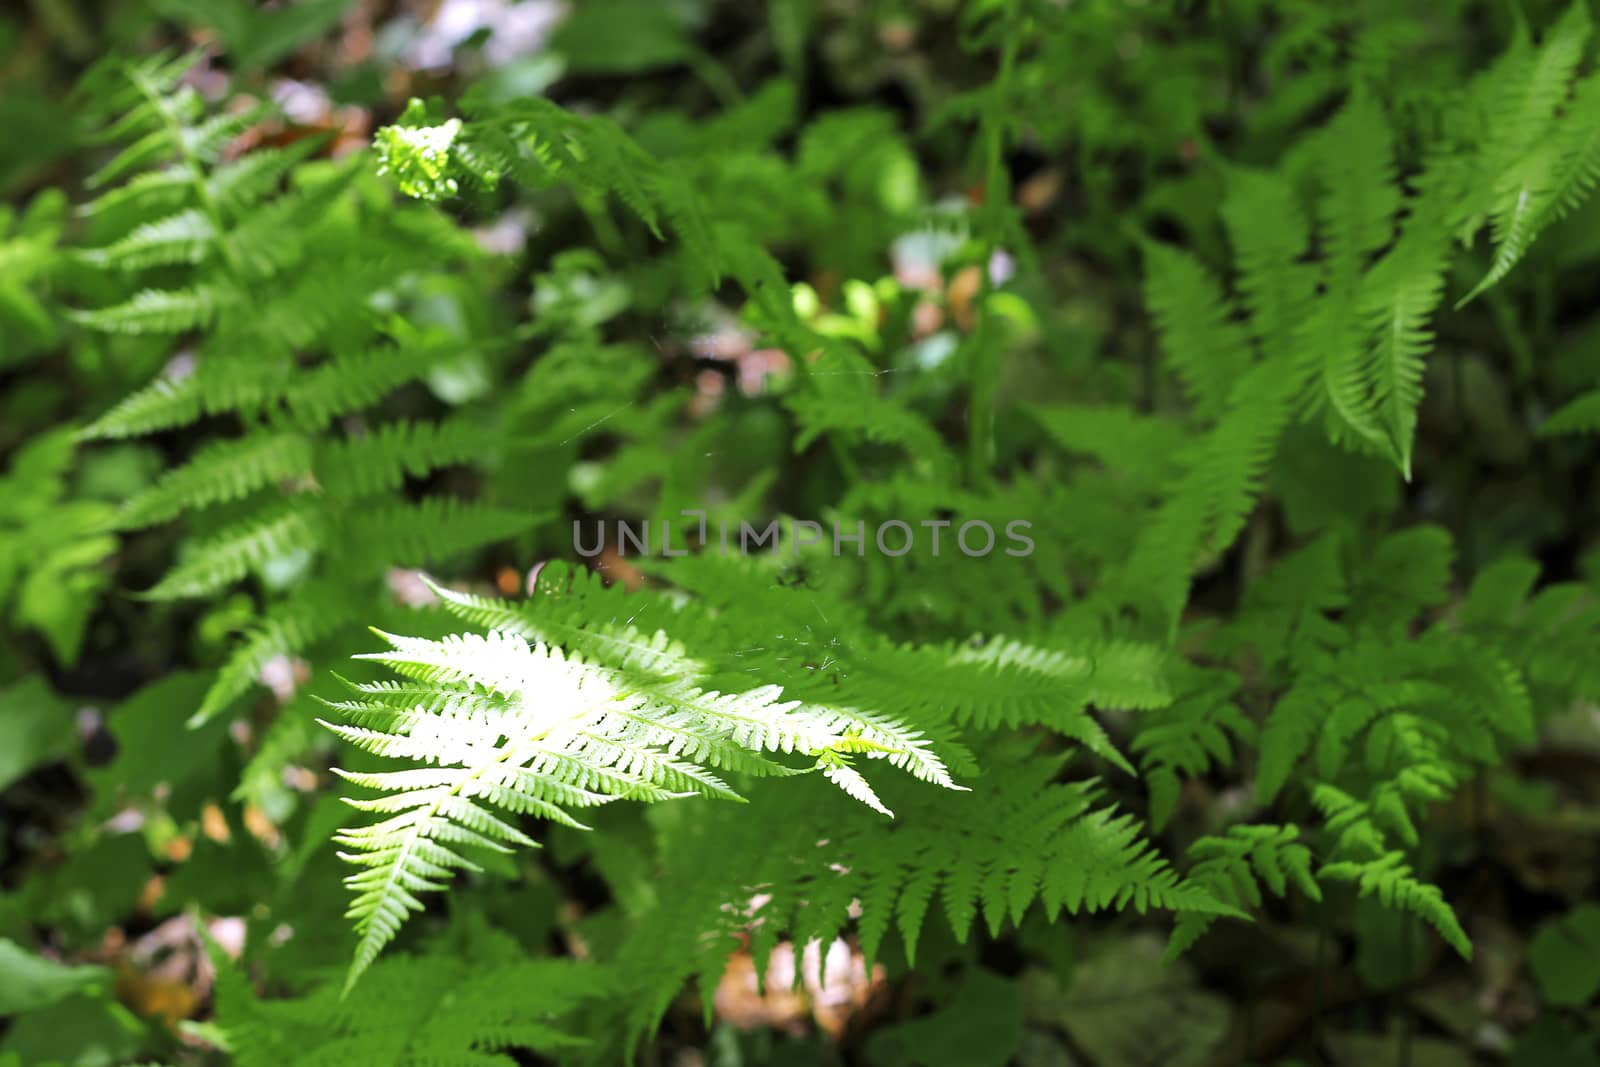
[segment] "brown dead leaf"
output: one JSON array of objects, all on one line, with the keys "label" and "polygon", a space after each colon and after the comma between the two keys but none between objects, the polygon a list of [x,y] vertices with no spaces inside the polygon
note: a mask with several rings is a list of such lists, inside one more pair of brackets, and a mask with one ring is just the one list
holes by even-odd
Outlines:
[{"label": "brown dead leaf", "polygon": [[216,843],[225,844],[231,840],[231,832],[226,817],[219,806],[214,802],[207,802],[203,807],[201,813],[201,829],[206,837]]},{"label": "brown dead leaf", "polygon": [[1047,168],[1034,174],[1019,184],[1015,194],[1016,202],[1025,215],[1032,216],[1046,211],[1053,206],[1059,197],[1063,183],[1062,172],[1053,168]]},{"label": "brown dead leaf", "polygon": [[792,974],[792,948],[786,943],[774,949],[767,971],[766,989],[761,991],[753,957],[744,949],[731,956],[714,995],[714,1009],[718,1018],[741,1029],[777,1029],[796,1034],[803,1033],[811,1012],[804,990],[791,988],[789,983],[776,981],[776,972],[783,971],[783,958],[786,957]]},{"label": "brown dead leaf", "polygon": [[731,955],[713,999],[717,1017],[742,1029],[769,1028],[797,1034],[805,1031],[808,1020],[836,1042],[855,1021],[880,1011],[888,1000],[888,987],[883,967],[875,964],[869,971],[859,949],[842,939],[835,939],[824,952],[821,943],[813,940],[805,947],[798,962],[802,977],[796,982],[797,961],[792,943],[783,941],[771,952],[765,974],[765,990],[758,981],[754,959],[745,948]]},{"label": "brown dead leaf", "polygon": [[976,265],[968,265],[957,272],[950,282],[946,292],[946,299],[957,326],[964,331],[970,331],[975,323],[976,311],[975,302],[982,286],[982,269]]},{"label": "brown dead leaf", "polygon": [[[211,993],[215,980],[215,968],[195,919],[185,913],[166,920],[131,942],[121,930],[108,931],[97,957],[113,969],[113,992],[123,1004],[140,1016],[161,1020],[171,1027],[197,1016]],[[228,957],[237,959],[244,946],[245,921],[236,917],[216,917],[205,923],[210,936]]]},{"label": "brown dead leaf", "polygon": [[496,571],[495,580],[496,587],[502,596],[510,597],[517,594],[522,586],[522,578],[516,570],[508,566],[502,566]]},{"label": "brown dead leaf", "polygon": [[645,577],[642,571],[630,562],[611,545],[607,545],[602,549],[595,567],[607,581],[612,583],[621,582],[630,593],[636,591],[645,585]]},{"label": "brown dead leaf", "polygon": [[386,580],[390,593],[399,604],[409,607],[417,607],[430,606],[438,602],[438,598],[426,584],[423,572],[416,569],[395,567],[388,570]]},{"label": "brown dead leaf", "polygon": [[144,884],[139,895],[136,907],[140,913],[149,913],[160,900],[165,890],[165,878],[160,875],[152,875]]},{"label": "brown dead leaf", "polygon": [[269,848],[275,848],[280,840],[280,834],[277,827],[260,807],[253,805],[246,805],[243,812],[242,820],[247,831],[254,837]]},{"label": "brown dead leaf", "polygon": [[154,975],[141,970],[130,961],[123,959],[114,964],[114,992],[118,1000],[136,1014],[148,1018],[157,1018],[174,1028],[180,1021],[194,1017],[198,1012],[202,999],[199,992],[183,981]]}]

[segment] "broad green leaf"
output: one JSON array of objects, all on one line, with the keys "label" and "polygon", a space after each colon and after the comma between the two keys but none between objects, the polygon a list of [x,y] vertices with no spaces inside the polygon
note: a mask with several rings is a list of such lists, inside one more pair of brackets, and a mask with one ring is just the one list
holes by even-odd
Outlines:
[{"label": "broad green leaf", "polygon": [[0,791],[4,789],[42,763],[58,756],[66,749],[72,734],[73,720],[70,708],[52,693],[47,683],[40,676],[31,676],[0,692]]},{"label": "broad green leaf", "polygon": [[1542,924],[1529,947],[1529,963],[1547,1002],[1556,1005],[1581,1005],[1592,999],[1600,989],[1600,905],[1584,904],[1562,917]]},{"label": "broad green leaf", "polygon": [[102,982],[109,974],[106,968],[95,966],[69,966],[49,960],[29,952],[10,940],[0,939],[0,1016],[20,1014],[59,1002],[76,993],[93,988]]}]

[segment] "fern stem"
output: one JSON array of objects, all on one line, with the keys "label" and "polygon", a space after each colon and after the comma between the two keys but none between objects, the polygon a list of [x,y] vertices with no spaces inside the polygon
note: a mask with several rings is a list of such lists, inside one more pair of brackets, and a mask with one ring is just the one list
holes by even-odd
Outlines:
[{"label": "fern stem", "polygon": [[999,354],[994,345],[993,314],[988,305],[994,287],[990,265],[1004,232],[1004,214],[1010,193],[1003,155],[1005,140],[1005,104],[1017,56],[1021,34],[1013,30],[1004,36],[998,72],[993,87],[998,103],[992,103],[985,111],[981,122],[984,141],[983,244],[979,289],[976,299],[977,322],[968,339],[972,364],[968,417],[968,476],[975,489],[991,484],[990,468],[994,457],[995,400],[1000,370]]},{"label": "fern stem", "polygon": [[1327,904],[1325,900],[1315,904],[1317,923],[1317,935],[1314,956],[1313,999],[1311,1022],[1311,1039],[1314,1047],[1321,1049],[1321,1038],[1322,1018],[1325,1005],[1325,993],[1327,958],[1328,928]]},{"label": "fern stem", "polygon": [[[1417,921],[1407,914],[1403,919],[1401,929],[1401,953],[1403,972],[1405,976],[1403,991],[1409,993],[1415,985],[1414,942],[1414,929]],[[1399,1006],[1399,1053],[1398,1062],[1401,1067],[1412,1067],[1412,1022],[1406,999],[1402,996]]]},{"label": "fern stem", "polygon": [[619,258],[627,258],[626,240],[609,211],[603,194],[586,191],[577,191],[574,199],[589,222],[597,240],[603,249]]},{"label": "fern stem", "polygon": [[723,65],[707,50],[695,46],[688,54],[687,61],[691,71],[717,99],[719,104],[725,108],[731,108],[742,102],[743,96],[736,80]]}]

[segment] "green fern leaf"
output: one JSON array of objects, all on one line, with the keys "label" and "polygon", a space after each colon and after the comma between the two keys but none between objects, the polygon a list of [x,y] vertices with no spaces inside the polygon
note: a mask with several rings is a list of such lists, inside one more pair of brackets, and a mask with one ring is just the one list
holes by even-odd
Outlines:
[{"label": "green fern leaf", "polygon": [[324,535],[317,515],[305,508],[290,505],[243,522],[207,541],[191,547],[181,562],[165,575],[159,583],[143,594],[147,599],[158,600],[203,596],[216,592],[271,560],[284,558],[296,553],[312,552],[321,546]]},{"label": "green fern leaf", "polygon": [[1541,424],[1538,431],[1541,436],[1571,433],[1600,433],[1600,390],[1584,395],[1570,402],[1553,414]]},{"label": "green fern leaf", "polygon": [[237,304],[241,297],[235,290],[221,285],[201,284],[182,290],[142,290],[124,303],[98,310],[70,312],[71,317],[86,327],[106,332],[132,334],[178,334],[212,325],[223,311]]},{"label": "green fern leaf", "polygon": [[118,525],[127,530],[161,523],[184,512],[238,499],[265,487],[306,475],[311,467],[310,442],[296,434],[258,433],[240,439],[215,443],[199,451],[187,464],[168,473],[158,483],[124,503]]},{"label": "green fern leaf", "polygon": [[1402,852],[1391,851],[1372,861],[1340,861],[1324,865],[1318,872],[1319,878],[1355,882],[1362,897],[1375,895],[1388,907],[1415,914],[1434,927],[1445,941],[1464,958],[1470,960],[1473,954],[1471,942],[1438,887],[1420,882],[1406,863]]},{"label": "green fern leaf", "polygon": [[78,253],[84,261],[96,266],[127,271],[174,264],[200,264],[217,239],[216,227],[205,213],[197,209],[190,209],[153,222],[144,223],[127,236],[106,247],[88,250]]},{"label": "green fern leaf", "polygon": [[1200,414],[1209,417],[1219,416],[1233,384],[1250,365],[1252,357],[1248,336],[1238,325],[1217,281],[1199,262],[1186,253],[1158,244],[1145,244],[1146,303],[1161,332],[1162,348],[1170,364],[1182,379]]}]

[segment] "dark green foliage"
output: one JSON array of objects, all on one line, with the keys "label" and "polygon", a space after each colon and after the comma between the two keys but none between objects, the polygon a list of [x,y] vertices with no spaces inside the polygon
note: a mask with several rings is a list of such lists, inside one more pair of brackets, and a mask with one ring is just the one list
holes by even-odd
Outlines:
[{"label": "dark green foliage", "polygon": [[[79,78],[65,174],[0,215],[0,421],[0,801],[27,829],[0,843],[0,1011],[34,1020],[0,1033],[0,1066],[79,1025],[172,1063],[443,1064],[666,1062],[675,1045],[702,1043],[684,996],[727,1018],[725,974],[840,952],[908,993],[877,1037],[831,1034],[857,1063],[929,1062],[970,1012],[1019,1055],[1050,1017],[1076,1036],[1070,967],[1116,976],[1165,954],[1186,985],[1220,939],[1288,929],[1315,940],[1317,968],[1347,952],[1374,986],[1436,964],[1464,973],[1483,936],[1467,886],[1488,789],[1534,811],[1528,764],[1600,699],[1592,489],[1600,355],[1584,285],[1594,268],[1600,109],[1590,6],[1532,4],[1525,19],[1488,4],[951,0],[881,16],[826,2],[581,4],[532,52],[486,28],[397,94],[384,78],[436,45],[402,17],[371,41],[350,29],[371,14],[320,0],[261,7],[159,0],[104,31],[120,48]],[[192,1001],[157,1011],[91,958],[110,929],[187,929]],[[1571,899],[1533,935],[1529,971],[1551,1005],[1593,1000],[1594,906]],[[330,97],[378,117],[367,149],[289,115],[283,72],[330,64]],[[1054,972],[1055,993],[1013,984],[1009,969]],[[56,781],[82,786],[61,812],[38,799]],[[894,93],[856,80],[865,68],[893,71]],[[650,537],[635,553],[616,522]]]}]

